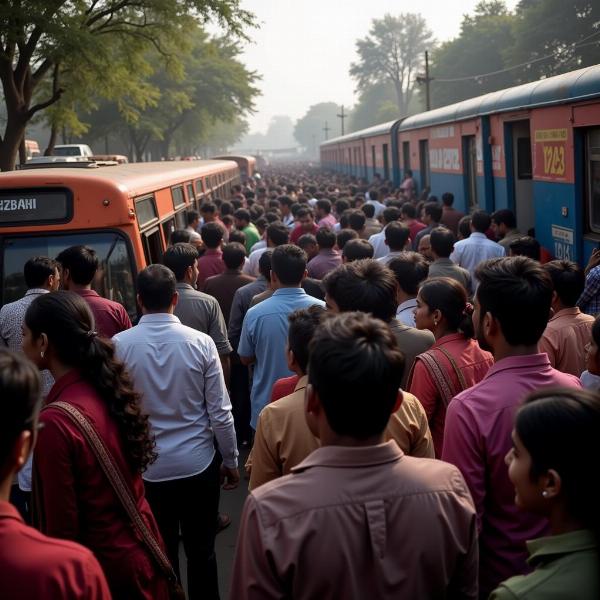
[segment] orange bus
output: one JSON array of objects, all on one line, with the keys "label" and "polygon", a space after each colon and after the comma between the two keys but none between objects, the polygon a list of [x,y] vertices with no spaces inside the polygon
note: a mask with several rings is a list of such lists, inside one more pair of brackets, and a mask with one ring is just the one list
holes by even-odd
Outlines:
[{"label": "orange bus", "polygon": [[0,298],[2,304],[21,298],[26,290],[23,274],[24,263],[31,257],[38,255],[54,257],[66,247],[79,244],[90,245],[98,253],[100,268],[93,286],[100,295],[122,303],[133,318],[137,313],[134,284],[136,273],[146,265],[160,261],[172,231],[186,227],[186,210],[199,208],[204,199],[215,196],[230,197],[232,186],[240,182],[240,171],[236,162],[223,160],[140,163],[90,168],[48,168],[0,173],[0,263],[2,267]]},{"label": "orange bus", "polygon": [[228,156],[222,156],[214,157],[214,160],[230,160],[235,161],[238,165],[240,169],[242,180],[242,182],[246,182],[249,178],[253,176],[256,170],[256,159],[254,156],[244,155],[230,155]]}]

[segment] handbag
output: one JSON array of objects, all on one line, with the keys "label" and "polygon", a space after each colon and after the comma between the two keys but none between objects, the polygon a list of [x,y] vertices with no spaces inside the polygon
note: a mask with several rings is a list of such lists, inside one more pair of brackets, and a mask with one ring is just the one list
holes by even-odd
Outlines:
[{"label": "handbag", "polygon": [[86,439],[136,531],[144,544],[167,579],[171,600],[185,600],[185,593],[169,560],[156,537],[147,525],[137,506],[130,489],[122,474],[93,425],[79,410],[69,403],[62,401],[56,401],[48,405],[45,410],[52,407],[62,411],[78,427]]}]

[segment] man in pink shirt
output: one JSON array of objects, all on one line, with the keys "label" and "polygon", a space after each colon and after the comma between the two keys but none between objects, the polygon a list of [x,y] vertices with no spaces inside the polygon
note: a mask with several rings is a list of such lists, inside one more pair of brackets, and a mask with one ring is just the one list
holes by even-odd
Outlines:
[{"label": "man in pink shirt", "polygon": [[222,225],[216,222],[209,222],[202,226],[201,231],[202,240],[206,249],[203,255],[200,256],[197,261],[199,274],[197,281],[197,289],[203,289],[205,282],[209,277],[222,274],[226,270],[226,266],[222,258],[222,252],[221,248],[225,231]]},{"label": "man in pink shirt", "polygon": [[553,369],[545,353],[538,353],[538,344],[548,320],[553,289],[550,277],[537,262],[525,257],[492,258],[479,265],[475,273],[480,283],[476,293],[473,320],[476,336],[481,347],[492,352],[495,362],[481,382],[457,395],[449,404],[446,417],[442,459],[455,465],[460,469],[469,487],[477,510],[480,554],[479,576],[480,598],[485,598],[502,581],[512,576],[528,572],[526,541],[545,535],[547,524],[545,520],[517,509],[514,500],[514,488],[509,479],[505,458],[512,445],[511,435],[515,413],[526,395],[533,390],[552,386],[581,387],[579,379]]},{"label": "man in pink shirt", "polygon": [[334,226],[336,225],[337,221],[333,214],[331,214],[332,208],[330,200],[323,198],[317,201],[315,205],[315,216],[317,220],[317,225],[319,228],[323,227],[327,227],[333,230]]}]

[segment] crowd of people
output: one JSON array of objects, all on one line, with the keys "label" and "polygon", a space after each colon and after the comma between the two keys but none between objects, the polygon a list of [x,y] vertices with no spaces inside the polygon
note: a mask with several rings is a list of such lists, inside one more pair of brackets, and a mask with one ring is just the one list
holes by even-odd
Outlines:
[{"label": "crowd of people", "polygon": [[0,595],[7,598],[140,599],[184,598],[180,566],[180,540],[187,563],[187,598],[219,599],[216,535],[232,521],[219,508],[221,489],[250,488],[239,526],[230,593],[232,599],[372,598],[591,599],[600,597],[598,483],[587,467],[600,448],[600,252],[594,253],[585,269],[573,262],[552,259],[531,233],[521,234],[511,210],[459,212],[449,191],[437,198],[426,189],[418,196],[410,172],[398,188],[377,176],[371,183],[297,166],[272,170],[235,187],[231,199],[211,198],[187,213],[187,229],[173,231],[160,264],[151,264],[136,274],[138,316],[93,291],[100,262],[92,246],[73,246],[54,257],[32,256],[23,267],[27,294],[0,310],[0,395],[4,414],[0,424]]}]

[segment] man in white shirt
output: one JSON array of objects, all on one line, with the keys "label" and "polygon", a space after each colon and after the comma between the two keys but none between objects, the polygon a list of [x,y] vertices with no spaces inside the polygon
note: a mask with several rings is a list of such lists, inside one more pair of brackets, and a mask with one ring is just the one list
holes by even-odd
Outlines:
[{"label": "man in white shirt", "polygon": [[468,270],[471,276],[473,290],[476,290],[478,282],[475,276],[475,270],[479,263],[491,258],[500,257],[505,256],[505,249],[499,244],[488,239],[485,233],[490,227],[491,223],[491,219],[488,213],[482,210],[477,210],[471,216],[471,234],[468,238],[456,242],[450,258],[453,262]]},{"label": "man in white shirt", "polygon": [[266,230],[266,246],[252,251],[242,270],[244,274],[256,277],[260,276],[259,263],[260,257],[268,250],[288,243],[290,233],[288,228],[283,223],[274,222],[269,225]]},{"label": "man in white shirt", "polygon": [[377,190],[371,190],[365,195],[366,203],[374,206],[375,210],[375,218],[377,218],[382,214],[386,207],[386,206],[379,201],[379,194]]},{"label": "man in white shirt", "polygon": [[[183,325],[173,313],[178,299],[175,276],[166,266],[154,264],[141,271],[137,278],[138,299],[143,315],[138,325],[113,337],[117,355],[125,364],[133,379],[136,390],[142,394],[143,411],[148,414],[155,440],[158,458],[143,474],[147,497],[157,521],[173,566],[178,572],[179,531],[181,530],[187,560],[188,598],[218,598],[217,566],[214,548],[220,491],[220,475],[228,479],[224,489],[234,489],[239,483],[236,437],[230,403],[215,342],[207,334]],[[215,439],[220,452],[215,452]]]},{"label": "man in white shirt", "polygon": [[398,298],[399,304],[397,311],[396,318],[405,325],[411,327],[415,327],[415,317],[414,312],[417,306],[416,299],[418,292],[419,285],[428,277],[429,265],[422,255],[418,253],[410,251],[401,253],[398,257],[394,258],[387,266],[393,271],[399,286]]},{"label": "man in white shirt", "polygon": [[388,224],[399,220],[401,216],[401,212],[399,208],[395,207],[388,207],[382,212],[384,227],[382,231],[369,237],[369,242],[373,246],[374,250],[373,258],[381,258],[385,256],[389,253],[389,248],[385,243],[385,230]]},{"label": "man in white shirt", "polygon": [[410,231],[405,225],[399,222],[392,222],[385,227],[385,243],[388,247],[389,253],[385,256],[376,260],[387,266],[393,259],[399,256],[409,247],[410,241]]}]

